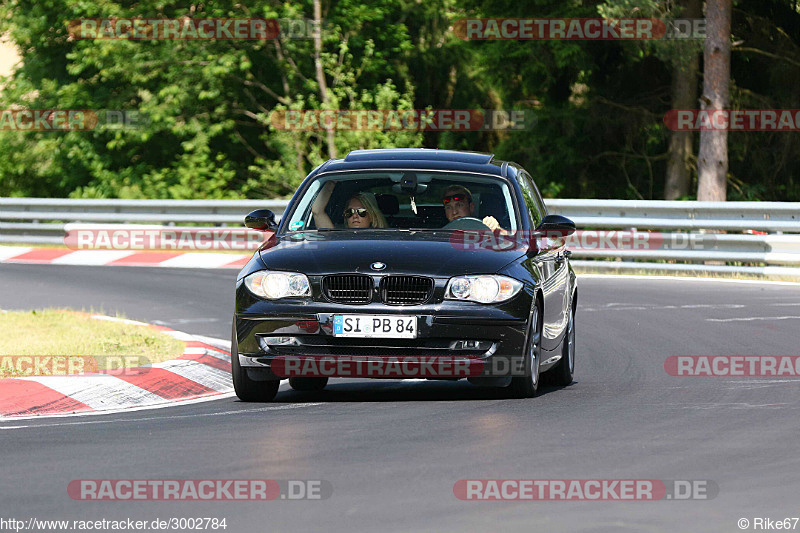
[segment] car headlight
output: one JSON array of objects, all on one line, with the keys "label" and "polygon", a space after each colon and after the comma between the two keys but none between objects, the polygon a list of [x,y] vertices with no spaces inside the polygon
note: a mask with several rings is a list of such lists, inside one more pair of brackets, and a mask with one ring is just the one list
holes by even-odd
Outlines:
[{"label": "car headlight", "polygon": [[277,299],[293,297],[303,297],[310,296],[310,287],[308,279],[304,274],[290,272],[258,271],[244,278],[244,283],[248,290],[257,296],[273,300]]},{"label": "car headlight", "polygon": [[480,303],[492,303],[505,301],[511,298],[519,292],[523,285],[520,281],[502,275],[471,275],[451,278],[445,292],[445,298],[466,301],[474,301]]}]

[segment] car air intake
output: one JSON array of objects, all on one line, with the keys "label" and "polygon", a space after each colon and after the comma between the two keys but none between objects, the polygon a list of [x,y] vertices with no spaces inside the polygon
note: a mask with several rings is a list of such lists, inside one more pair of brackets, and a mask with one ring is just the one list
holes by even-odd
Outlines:
[{"label": "car air intake", "polygon": [[384,303],[394,305],[410,305],[421,304],[427,301],[430,297],[434,286],[433,279],[425,277],[415,276],[405,276],[398,275],[394,276],[386,276],[381,280],[380,289],[381,297]]},{"label": "car air intake", "polygon": [[365,304],[371,302],[372,297],[373,282],[371,276],[363,275],[342,274],[323,277],[322,287],[323,293],[328,300],[339,303],[352,304]]}]

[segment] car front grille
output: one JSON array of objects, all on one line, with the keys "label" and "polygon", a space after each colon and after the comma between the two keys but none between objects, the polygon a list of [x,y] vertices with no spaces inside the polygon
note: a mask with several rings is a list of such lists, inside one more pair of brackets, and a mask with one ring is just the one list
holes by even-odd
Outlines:
[{"label": "car front grille", "polygon": [[434,286],[433,279],[419,276],[394,275],[384,277],[381,281],[380,288],[381,297],[384,303],[392,305],[412,305],[421,304],[427,301],[430,297]]},{"label": "car front grille", "polygon": [[371,277],[366,275],[341,274],[323,277],[322,286],[323,293],[328,300],[339,303],[352,304],[364,304],[369,303],[372,299],[373,282]]}]

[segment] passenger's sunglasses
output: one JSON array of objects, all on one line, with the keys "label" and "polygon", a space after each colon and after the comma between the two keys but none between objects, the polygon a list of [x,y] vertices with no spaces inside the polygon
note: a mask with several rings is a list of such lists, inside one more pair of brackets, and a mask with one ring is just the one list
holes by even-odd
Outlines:
[{"label": "passenger's sunglasses", "polygon": [[443,198],[443,205],[447,205],[453,202],[458,202],[463,201],[467,203],[472,202],[471,198],[467,195],[462,193],[463,194],[456,194],[448,196]]},{"label": "passenger's sunglasses", "polygon": [[365,218],[368,214],[367,208],[348,208],[344,210],[344,218],[349,218],[356,214],[361,218]]}]

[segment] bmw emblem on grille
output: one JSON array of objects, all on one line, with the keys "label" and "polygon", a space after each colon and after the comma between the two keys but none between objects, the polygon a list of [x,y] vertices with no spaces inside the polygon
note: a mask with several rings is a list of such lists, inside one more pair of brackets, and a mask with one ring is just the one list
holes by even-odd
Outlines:
[{"label": "bmw emblem on grille", "polygon": [[381,262],[375,262],[370,265],[373,270],[382,270],[386,268],[386,264]]}]

